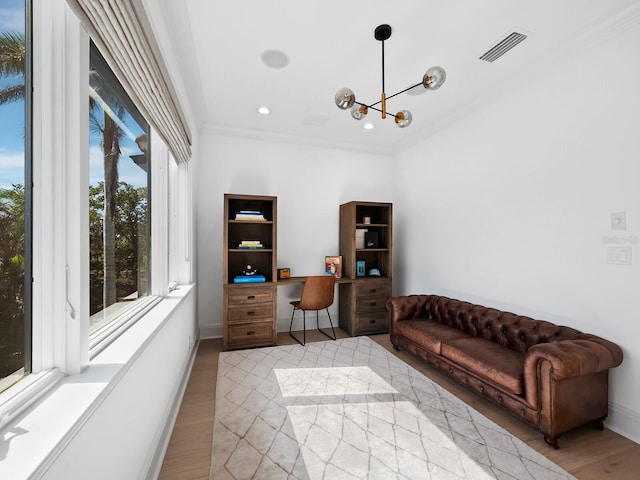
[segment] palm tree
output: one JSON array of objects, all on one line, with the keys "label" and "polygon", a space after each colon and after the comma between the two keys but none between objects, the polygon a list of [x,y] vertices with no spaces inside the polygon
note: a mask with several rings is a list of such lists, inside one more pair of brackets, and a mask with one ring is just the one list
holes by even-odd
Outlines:
[{"label": "palm tree", "polygon": [[0,105],[23,99],[25,96],[25,85],[24,81],[26,50],[25,36],[19,33],[2,31],[0,34],[0,77],[10,77],[14,76],[19,78],[18,83],[11,85],[0,90]]},{"label": "palm tree", "polygon": [[[104,262],[103,295],[103,309],[117,302],[115,253],[116,235],[115,221],[116,211],[116,194],[118,187],[118,161],[121,155],[120,142],[124,135],[123,131],[104,108],[100,119],[96,114],[97,108],[96,103],[91,96],[90,107],[90,117],[92,128],[101,134],[102,138],[101,145],[104,163],[104,210],[103,233]],[[123,115],[123,108],[113,99],[111,109],[121,118]]]}]

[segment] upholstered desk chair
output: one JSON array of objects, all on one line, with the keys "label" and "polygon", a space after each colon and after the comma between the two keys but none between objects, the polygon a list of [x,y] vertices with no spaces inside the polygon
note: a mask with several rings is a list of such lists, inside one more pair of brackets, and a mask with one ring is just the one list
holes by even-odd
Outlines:
[{"label": "upholstered desk chair", "polygon": [[[300,300],[290,302],[293,307],[292,315],[289,333],[297,342],[304,346],[306,342],[306,311],[316,311],[317,329],[326,336],[331,339],[336,340],[336,336],[332,321],[329,312],[328,307],[333,304],[334,298],[335,277],[332,275],[326,275],[322,276],[311,276],[306,278]],[[301,342],[292,332],[292,326],[296,310],[302,310],[303,314],[303,339]],[[320,329],[319,324],[319,310],[326,309],[330,324],[333,336]]]}]

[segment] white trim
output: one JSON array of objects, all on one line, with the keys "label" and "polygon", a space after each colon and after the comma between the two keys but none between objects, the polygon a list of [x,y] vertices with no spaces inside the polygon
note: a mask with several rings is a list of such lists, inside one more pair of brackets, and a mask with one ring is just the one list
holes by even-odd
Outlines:
[{"label": "white trim", "polygon": [[[35,373],[56,367],[65,373],[79,372],[88,362],[88,325],[80,320],[88,317],[88,300],[83,293],[83,286],[88,286],[88,205],[88,168],[81,159],[88,157],[88,118],[88,105],[80,98],[85,92],[88,97],[87,75],[88,67],[88,37],[73,14],[68,9],[64,0],[34,0],[33,11],[34,52],[33,143],[33,312],[32,369]],[[73,306],[75,319],[71,318],[66,302],[67,297]],[[67,280],[67,264],[70,268]]]},{"label": "white trim", "polygon": [[186,389],[196,356],[199,345],[199,338],[194,343],[187,363],[177,389],[177,393],[166,415],[167,420],[158,437],[152,444],[158,445],[151,461],[145,478],[149,480],[158,479],[162,468],[164,457],[168,448],[171,437]]},{"label": "white trim", "polygon": [[0,478],[41,478],[46,476],[47,471],[98,409],[124,376],[188,297],[196,292],[191,285],[181,287],[169,297],[165,299],[101,353],[98,357],[91,360],[89,367],[79,374],[66,377],[55,385],[48,395],[37,402],[19,419],[11,421],[6,427],[5,432],[19,432],[14,435],[7,435],[11,442],[10,454],[0,464]]},{"label": "white trim", "polygon": [[190,284],[194,276],[193,271],[194,267],[191,256],[193,249],[192,223],[193,209],[192,170],[191,162],[178,165],[173,161],[169,161],[169,200],[168,204],[169,212],[168,220],[169,256],[169,268],[168,277],[169,283],[184,284]]},{"label": "white trim", "polygon": [[57,369],[53,369],[48,371],[28,375],[18,383],[0,395],[0,430],[39,400],[55,385],[64,377],[63,373]]},{"label": "white trim", "polygon": [[336,141],[330,138],[322,139],[256,130],[242,129],[206,123],[200,129],[201,133],[216,135],[227,137],[256,140],[268,142],[284,143],[297,145],[318,147],[330,149],[334,149],[390,156],[397,153],[398,148],[396,145],[390,146],[367,144],[358,144]]},{"label": "white trim", "polygon": [[162,298],[155,296],[147,296],[136,301],[132,308],[128,309],[122,317],[110,323],[89,337],[89,344],[90,358],[92,359],[114,341],[132,325],[138,321],[158,303]]},{"label": "white trim", "polygon": [[151,295],[165,296],[168,294],[169,272],[168,260],[169,256],[169,229],[168,225],[169,219],[169,173],[168,169],[169,159],[169,150],[155,130],[151,128],[150,143],[150,157],[151,176],[150,203],[151,235],[150,243],[151,247],[150,257],[151,273]]},{"label": "white trim", "polygon": [[[64,169],[63,186],[65,226],[63,239],[64,249],[64,270],[56,272],[58,276],[64,275],[65,295],[65,315],[64,346],[65,370],[66,374],[77,374],[89,365],[89,295],[85,294],[89,289],[89,189],[89,110],[88,106],[89,90],[88,74],[89,70],[89,38],[72,12],[65,7],[64,66],[62,82],[63,89],[62,156],[59,160]],[[73,312],[68,311],[67,300],[73,307]]]},{"label": "white trim", "polygon": [[636,442],[640,443],[640,414],[637,412],[630,409],[614,403],[609,403],[609,415],[604,426],[615,432]]}]

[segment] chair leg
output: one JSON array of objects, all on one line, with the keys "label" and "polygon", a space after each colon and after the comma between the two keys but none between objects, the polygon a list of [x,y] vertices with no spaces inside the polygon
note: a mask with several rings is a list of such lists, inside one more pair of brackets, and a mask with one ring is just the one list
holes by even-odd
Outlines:
[{"label": "chair leg", "polygon": [[327,313],[330,323],[331,328],[333,335],[333,336],[330,335],[324,331],[320,329],[319,324],[319,313],[320,312],[316,311],[317,321],[317,327],[318,331],[319,331],[329,338],[333,340],[336,340],[336,335],[332,322],[328,308],[326,308]]},{"label": "chair leg", "polygon": [[289,335],[297,341],[300,345],[304,346],[306,343],[306,317],[304,309],[303,311],[303,341],[300,341],[292,332],[292,326],[294,318],[295,312],[297,310],[294,306],[292,313],[292,316],[289,331]]}]

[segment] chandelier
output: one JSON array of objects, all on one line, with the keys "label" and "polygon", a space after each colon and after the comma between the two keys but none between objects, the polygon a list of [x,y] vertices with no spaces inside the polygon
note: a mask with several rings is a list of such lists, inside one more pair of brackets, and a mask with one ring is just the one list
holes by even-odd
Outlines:
[{"label": "chandelier", "polygon": [[[385,67],[384,42],[390,38],[392,30],[389,24],[383,24],[375,28],[374,35],[375,39],[381,42],[382,46],[382,87],[381,100],[377,102],[370,104],[363,103],[356,100],[354,92],[349,88],[345,87],[340,89],[335,96],[335,102],[338,107],[343,110],[350,109],[351,115],[355,120],[362,120],[367,114],[369,109],[377,111],[381,113],[381,118],[385,119],[388,115],[394,117],[396,123],[400,128],[404,128],[410,125],[412,121],[412,114],[407,110],[400,111],[394,115],[388,112],[386,106],[387,100],[406,92],[414,88],[421,86],[428,90],[437,90],[446,81],[446,74],[444,69],[438,66],[433,67],[427,70],[420,82],[396,93],[386,97],[385,88]],[[375,107],[380,104],[380,108]]]}]

